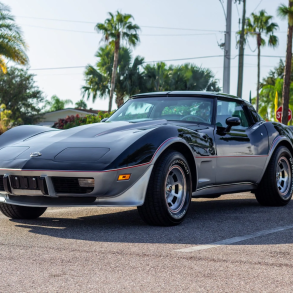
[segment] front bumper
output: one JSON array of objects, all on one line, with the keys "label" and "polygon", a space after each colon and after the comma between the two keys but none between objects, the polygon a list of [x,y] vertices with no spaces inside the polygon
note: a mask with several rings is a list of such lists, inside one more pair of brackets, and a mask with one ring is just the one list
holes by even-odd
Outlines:
[{"label": "front bumper", "polygon": [[[41,191],[23,190],[11,190],[11,194],[0,190],[0,201],[9,204],[19,205],[23,206],[40,207],[73,206],[138,206],[143,205],[150,176],[152,171],[153,165],[138,166],[140,167],[129,168],[126,170],[113,170],[105,172],[74,172],[50,171],[8,170],[1,170],[0,175],[31,176],[40,176],[45,178],[49,195],[43,195]],[[52,176],[69,177],[90,177],[95,179],[95,185],[94,190],[90,193],[86,194],[70,193],[56,193],[51,178]],[[117,181],[118,176],[126,172],[131,174],[131,179],[128,181]]]}]

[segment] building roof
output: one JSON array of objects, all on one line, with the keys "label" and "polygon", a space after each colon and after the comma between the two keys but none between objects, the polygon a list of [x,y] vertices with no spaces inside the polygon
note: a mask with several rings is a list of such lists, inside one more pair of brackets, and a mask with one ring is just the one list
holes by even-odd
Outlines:
[{"label": "building roof", "polygon": [[65,109],[54,111],[43,113],[45,114],[49,114],[58,112],[62,112],[70,110],[77,112],[83,113],[94,114],[98,114],[98,112],[108,112],[104,110],[99,110],[87,109],[71,108],[65,108]]}]

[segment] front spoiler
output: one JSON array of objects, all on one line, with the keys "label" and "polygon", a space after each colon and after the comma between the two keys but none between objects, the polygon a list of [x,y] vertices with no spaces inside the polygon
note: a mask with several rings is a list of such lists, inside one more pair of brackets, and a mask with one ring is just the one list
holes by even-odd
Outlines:
[{"label": "front spoiler", "polygon": [[113,206],[126,207],[139,206],[143,205],[145,198],[147,188],[153,167],[151,164],[140,178],[140,179],[129,188],[121,193],[115,196],[111,197],[86,197],[86,195],[83,197],[57,197],[35,196],[20,196],[4,194],[0,194],[0,202],[14,205],[36,207],[77,207],[94,206],[109,207]]}]

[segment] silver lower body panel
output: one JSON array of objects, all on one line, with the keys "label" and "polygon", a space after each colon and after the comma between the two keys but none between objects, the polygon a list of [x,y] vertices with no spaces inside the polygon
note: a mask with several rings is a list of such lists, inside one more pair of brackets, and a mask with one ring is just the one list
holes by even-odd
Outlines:
[{"label": "silver lower body panel", "polygon": [[126,207],[139,206],[143,205],[149,180],[154,165],[149,165],[148,167],[141,177],[131,186],[122,192],[117,195],[111,196],[104,196],[94,197],[93,195],[73,196],[68,195],[56,196],[55,192],[52,196],[48,196],[32,195],[27,196],[23,195],[11,195],[3,193],[0,193],[0,203],[12,204],[15,205],[35,207],[77,207],[94,206],[109,207],[113,206]]},{"label": "silver lower body panel", "polygon": [[242,182],[240,183],[225,184],[219,185],[213,185],[201,188],[196,190],[196,192],[193,192],[192,196],[196,198],[205,197],[209,195],[224,194],[235,193],[249,191],[255,190],[257,187],[257,185],[250,182]]}]

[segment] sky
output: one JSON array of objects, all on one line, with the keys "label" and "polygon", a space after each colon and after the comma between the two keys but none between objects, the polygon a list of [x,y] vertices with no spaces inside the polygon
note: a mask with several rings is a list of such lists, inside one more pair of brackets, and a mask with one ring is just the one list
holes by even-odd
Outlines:
[{"label": "sky", "polygon": [[[103,22],[108,16],[108,12],[114,13],[118,10],[123,13],[131,13],[134,17],[134,22],[141,27],[140,37],[141,41],[139,45],[133,49],[133,56],[141,55],[147,61],[154,61],[223,55],[223,50],[217,45],[224,41],[225,18],[220,0],[64,0],[0,0],[5,4],[9,5],[18,25],[22,28],[25,39],[29,47],[28,54],[30,62],[30,72],[35,74],[36,83],[48,98],[55,94],[62,99],[69,99],[74,103],[81,99],[81,87],[85,85],[83,73],[86,65],[96,63],[95,54],[101,44],[101,35],[95,32],[94,27],[96,23]],[[279,24],[279,29],[276,33],[279,39],[279,46],[275,49],[268,47],[262,48],[261,55],[285,56],[287,23],[277,17],[276,10],[280,3],[288,4],[286,0],[247,0],[246,15],[265,9],[267,13],[274,16],[273,20]],[[244,53],[255,56],[245,56],[243,98],[248,100],[250,90],[253,98],[256,94],[257,66],[256,48],[256,39],[250,39]],[[238,2],[232,5],[232,35],[231,56],[236,58],[231,60],[231,81],[230,94],[236,95],[237,90],[238,62],[235,33],[239,28],[239,19],[242,15],[242,6]],[[169,61],[165,63],[178,65],[189,62],[205,68],[210,68],[222,88],[223,66],[223,56],[181,61]],[[265,77],[271,69],[278,65],[280,58],[270,57],[261,57],[261,78]],[[88,108],[106,110],[108,105],[107,99],[97,99],[93,104],[91,100],[87,101]],[[227,0],[222,0],[223,4],[226,10]],[[79,67],[75,68],[51,69],[61,67]]]}]

